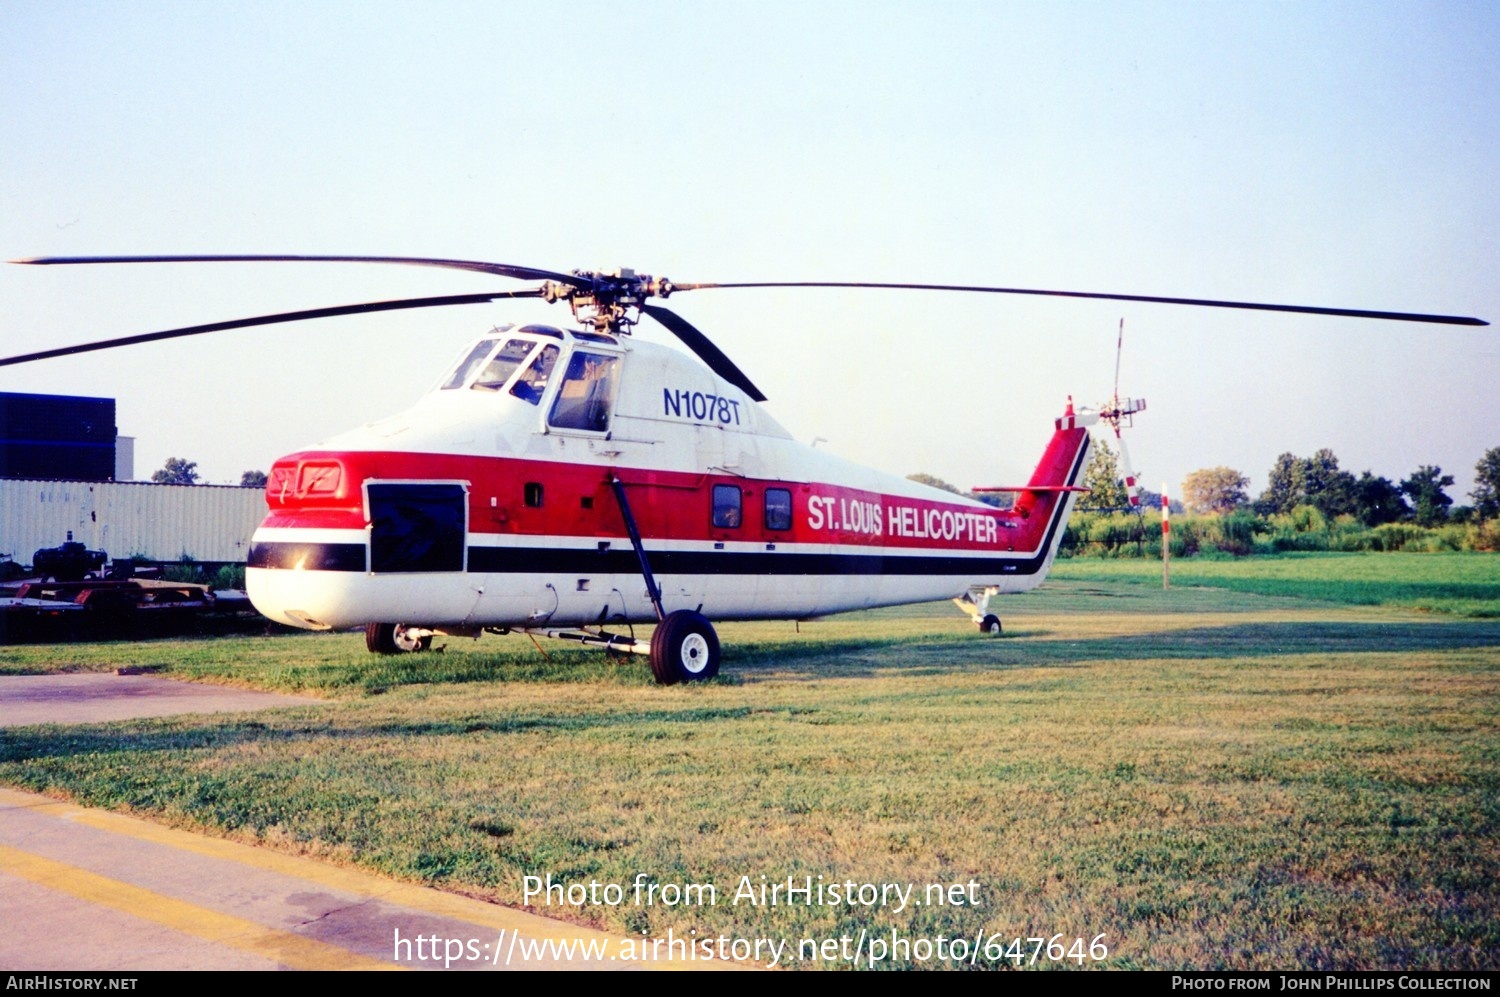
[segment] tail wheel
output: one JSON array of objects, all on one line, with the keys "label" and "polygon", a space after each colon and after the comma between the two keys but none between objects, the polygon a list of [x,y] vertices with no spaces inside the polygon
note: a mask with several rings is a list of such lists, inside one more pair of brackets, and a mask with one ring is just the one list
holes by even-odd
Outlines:
[{"label": "tail wheel", "polygon": [[1003,630],[1001,621],[999,617],[993,614],[987,614],[979,624],[980,633],[990,636],[1000,636]]},{"label": "tail wheel", "polygon": [[371,623],[365,627],[367,649],[373,653],[388,655],[425,651],[430,647],[432,636],[418,636],[410,631],[405,624]]},{"label": "tail wheel", "polygon": [[707,619],[697,612],[689,610],[678,610],[668,615],[658,626],[652,638],[650,659],[654,676],[659,684],[668,685],[686,681],[698,681],[710,679],[718,673],[720,659],[720,645],[714,629]]}]

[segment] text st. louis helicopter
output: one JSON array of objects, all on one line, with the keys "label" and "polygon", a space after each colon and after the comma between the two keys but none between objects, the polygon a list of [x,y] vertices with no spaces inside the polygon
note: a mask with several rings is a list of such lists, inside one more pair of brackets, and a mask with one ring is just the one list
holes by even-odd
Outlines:
[{"label": "text st. louis helicopter", "polygon": [[[986,633],[1001,632],[989,599],[1040,585],[1054,558],[1090,452],[1089,425],[1103,421],[1115,428],[1145,403],[1117,397],[1097,411],[1065,411],[1030,478],[1005,510],[860,466],[795,441],[758,403],[766,399],[749,378],[691,323],[649,300],[688,290],[782,287],[927,290],[1070,297],[1466,325],[1488,324],[1473,318],[1302,306],[996,287],[834,282],[677,283],[628,271],[559,273],[522,266],[444,259],[342,256],[157,256],[31,259],[28,264],[251,262],[380,263],[459,269],[541,283],[527,289],[366,303],[269,315],[132,336],[6,358],[0,366],[187,335],[342,315],[532,298],[568,302],[580,329],[535,325],[496,328],[468,348],[435,389],[406,412],[277,460],[268,473],[268,516],[253,536],[246,573],[250,599],[270,619],[313,630],[365,627],[369,650],[382,653],[422,650],[437,635],[525,632],[648,656],[659,683],[705,679],[717,674],[720,654],[712,619],[795,618],[953,597]],[[703,362],[628,336],[641,313],[667,327]],[[604,629],[642,621],[658,622],[650,642]]]}]

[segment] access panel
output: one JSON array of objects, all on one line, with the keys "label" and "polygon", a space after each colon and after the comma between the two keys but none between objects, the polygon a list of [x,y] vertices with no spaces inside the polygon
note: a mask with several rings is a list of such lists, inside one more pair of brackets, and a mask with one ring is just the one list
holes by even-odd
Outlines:
[{"label": "access panel", "polygon": [[368,483],[366,489],[370,518],[370,570],[375,573],[451,572],[465,570],[467,487],[461,483]]}]

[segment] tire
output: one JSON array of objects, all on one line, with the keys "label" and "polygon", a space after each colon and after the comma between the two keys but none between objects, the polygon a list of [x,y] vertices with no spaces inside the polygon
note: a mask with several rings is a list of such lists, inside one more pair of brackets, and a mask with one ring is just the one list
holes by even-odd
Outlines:
[{"label": "tire", "polygon": [[367,649],[373,653],[388,655],[425,651],[431,646],[431,636],[421,637],[408,636],[406,626],[401,624],[371,623],[365,627]]},{"label": "tire", "polygon": [[1002,634],[1003,630],[1001,621],[999,617],[993,614],[987,614],[979,624],[979,629],[983,634],[994,637],[998,637]]},{"label": "tire", "polygon": [[668,685],[690,681],[703,681],[714,677],[718,672],[720,660],[720,645],[713,627],[707,619],[695,611],[679,610],[669,614],[658,626],[652,638],[650,659],[654,676],[659,684]]}]

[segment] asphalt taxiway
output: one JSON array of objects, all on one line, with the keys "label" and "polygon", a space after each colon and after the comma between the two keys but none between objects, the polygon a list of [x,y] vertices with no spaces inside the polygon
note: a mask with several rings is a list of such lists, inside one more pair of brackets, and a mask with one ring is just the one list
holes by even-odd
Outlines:
[{"label": "asphalt taxiway", "polygon": [[[0,933],[0,970],[63,970],[387,969],[474,970],[736,968],[726,963],[643,958],[639,939],[629,939],[310,858],[172,828],[122,813],[92,809],[26,792],[0,788],[0,895],[6,929]],[[65,675],[0,677],[0,727],[84,723],[195,712],[252,711],[291,706],[304,708],[320,701],[178,682],[149,676]]]}]

